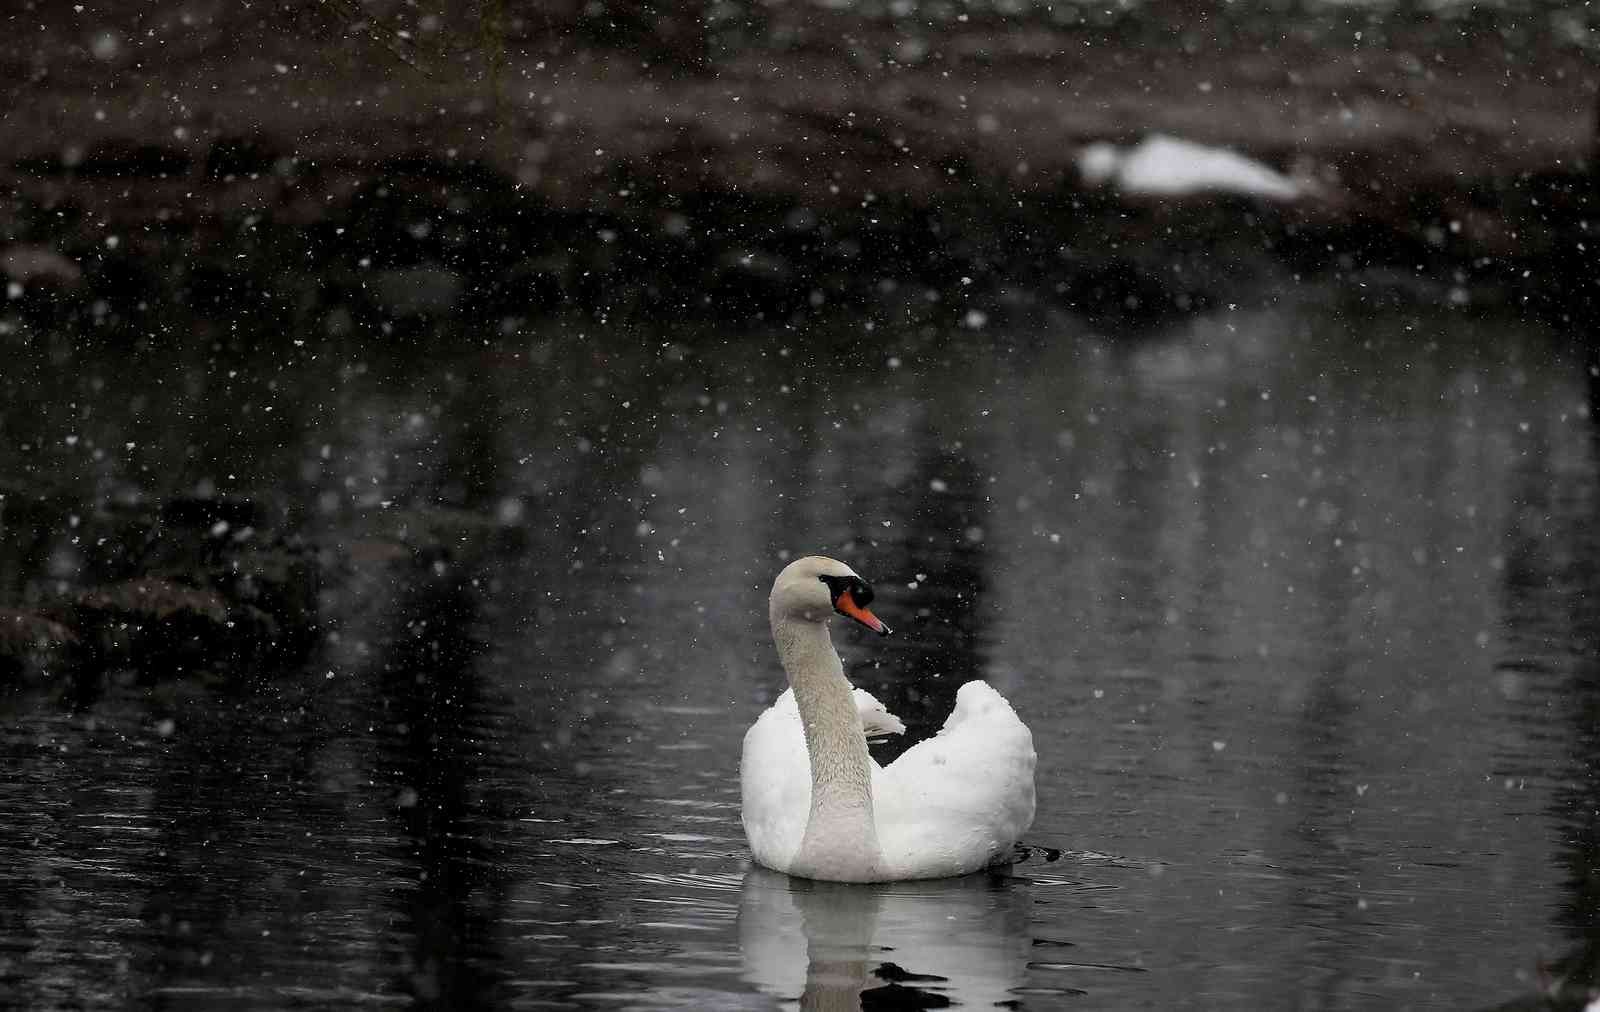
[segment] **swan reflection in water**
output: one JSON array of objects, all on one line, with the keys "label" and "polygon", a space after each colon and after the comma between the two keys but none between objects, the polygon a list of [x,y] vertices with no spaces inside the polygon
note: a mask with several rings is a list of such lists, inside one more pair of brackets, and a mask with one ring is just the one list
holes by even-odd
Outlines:
[{"label": "swan reflection in water", "polygon": [[853,884],[803,880],[752,865],[743,882],[737,925],[746,980],[767,994],[805,1009],[938,1008],[959,1004],[981,1007],[1016,1001],[1026,973],[1031,944],[1028,928],[1031,893],[1028,880],[999,874],[980,874],[952,879]]}]

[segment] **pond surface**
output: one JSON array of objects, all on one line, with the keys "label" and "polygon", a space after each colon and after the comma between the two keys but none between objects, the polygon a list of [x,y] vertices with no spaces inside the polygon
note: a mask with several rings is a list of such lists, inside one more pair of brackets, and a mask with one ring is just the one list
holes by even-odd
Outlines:
[{"label": "pond surface", "polygon": [[[978,1007],[1483,1007],[1533,990],[1536,962],[1580,950],[1595,924],[1600,692],[1596,433],[1583,361],[1543,329],[1438,310],[1366,310],[1333,297],[1212,314],[1132,337],[1072,322],[940,332],[853,327],[737,334],[617,333],[591,323],[362,346],[310,334],[280,355],[240,351],[212,332],[121,348],[14,333],[0,392],[0,474],[102,507],[184,493],[248,496],[348,560],[322,595],[325,637],[301,670],[171,678],[113,675],[90,690],[34,683],[0,697],[0,997],[26,1008],[376,1006],[675,1008],[855,1007],[856,994],[928,1008],[947,998]],[[841,556],[874,582],[892,640],[835,631],[850,674],[925,736],[940,724],[961,680],[989,679],[1032,727],[1039,756],[1036,844],[1064,852],[1000,877],[876,887],[809,885],[751,868],[739,823],[737,764],[742,732],[784,684],[765,626],[766,589],[786,558],[815,551]],[[73,520],[0,538],[0,603],[44,600],[80,579]],[[444,522],[490,528],[493,549],[417,566],[386,561],[373,530]]]}]

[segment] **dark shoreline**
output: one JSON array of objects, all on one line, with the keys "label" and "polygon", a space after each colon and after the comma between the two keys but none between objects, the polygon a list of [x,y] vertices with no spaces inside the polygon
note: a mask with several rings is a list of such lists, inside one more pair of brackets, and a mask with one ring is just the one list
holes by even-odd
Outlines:
[{"label": "dark shoreline", "polygon": [[[1089,318],[1155,320],[1227,302],[1247,302],[1265,286],[1376,272],[1415,283],[1420,293],[1444,284],[1478,302],[1528,304],[1537,315],[1568,320],[1586,297],[1594,184],[1586,172],[1557,171],[1406,193],[1403,208],[1338,206],[1314,197],[1292,205],[1214,194],[1176,200],[1125,199],[1066,180],[1023,191],[996,179],[972,178],[956,200],[890,193],[857,207],[814,207],[793,196],[708,188],[681,193],[656,187],[647,166],[621,159],[609,167],[613,186],[637,198],[628,211],[560,209],[483,163],[412,152],[369,162],[272,158],[264,142],[225,138],[215,144],[204,169],[186,164],[175,150],[127,145],[96,148],[74,169],[42,173],[34,191],[18,190],[15,241],[3,251],[14,282],[11,309],[34,326],[68,325],[98,299],[157,317],[163,309],[248,311],[287,316],[340,306],[359,326],[442,316],[484,322],[582,312],[608,318],[681,317],[801,322],[836,309],[958,319],[972,307],[990,317],[1010,306],[1046,307]],[[271,166],[232,171],[242,149]]]},{"label": "dark shoreline", "polygon": [[[41,324],[66,324],[88,305],[202,306],[291,315],[307,300],[346,305],[356,323],[434,315],[486,320],[573,312],[801,322],[828,308],[961,315],[1030,306],[1122,320],[1154,319],[1248,298],[1263,284],[1375,271],[1426,293],[1532,306],[1540,315],[1568,320],[1587,295],[1594,75],[1583,24],[1551,9],[1419,12],[1292,7],[1269,14],[1159,2],[1119,14],[1082,10],[932,19],[794,5],[738,9],[718,23],[629,20],[622,5],[601,16],[561,5],[495,21],[400,6],[368,23],[312,12],[194,17],[177,3],[107,15],[38,12],[28,23],[40,36],[0,47],[0,64],[20,83],[1,120],[13,141],[0,183],[8,198],[0,251],[24,315]],[[1158,131],[1231,148],[1317,183],[1318,195],[1287,205],[1234,197],[1149,201],[1084,187],[1074,159],[1090,140],[1132,141]]]}]

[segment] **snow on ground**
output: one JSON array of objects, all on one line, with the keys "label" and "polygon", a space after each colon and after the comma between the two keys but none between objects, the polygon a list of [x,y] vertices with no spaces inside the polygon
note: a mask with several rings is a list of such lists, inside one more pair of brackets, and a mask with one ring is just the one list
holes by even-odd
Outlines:
[{"label": "snow on ground", "polygon": [[1183,196],[1198,193],[1230,193],[1290,202],[1307,194],[1307,186],[1261,163],[1224,148],[1211,147],[1160,134],[1154,134],[1126,149],[1103,141],[1085,146],[1079,153],[1077,165],[1086,183],[1098,186],[1111,184],[1124,194],[1146,196]]}]

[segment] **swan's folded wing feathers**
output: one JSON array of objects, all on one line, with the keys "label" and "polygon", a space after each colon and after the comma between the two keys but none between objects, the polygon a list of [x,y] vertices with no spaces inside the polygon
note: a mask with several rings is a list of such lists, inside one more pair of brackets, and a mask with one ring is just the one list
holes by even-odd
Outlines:
[{"label": "swan's folded wing feathers", "polygon": [[769,867],[785,867],[800,847],[809,813],[811,789],[809,763],[796,702],[790,689],[757,719],[745,735],[741,760],[741,817],[754,855],[759,862]]},{"label": "swan's folded wing feathers", "polygon": [[1035,806],[1034,783],[1035,754],[1030,732],[1002,696],[985,683],[974,681],[960,687],[953,712],[939,733],[907,750],[874,780],[874,799],[881,846],[891,868],[902,865],[928,869],[929,874],[960,874],[1004,858],[1010,847],[1032,824]]},{"label": "swan's folded wing feathers", "polygon": [[966,723],[977,722],[998,721],[1001,727],[1013,722],[1025,732],[1027,728],[1021,724],[1009,702],[998,692],[985,682],[973,680],[963,684],[958,690],[954,708],[937,734],[951,733]]}]

